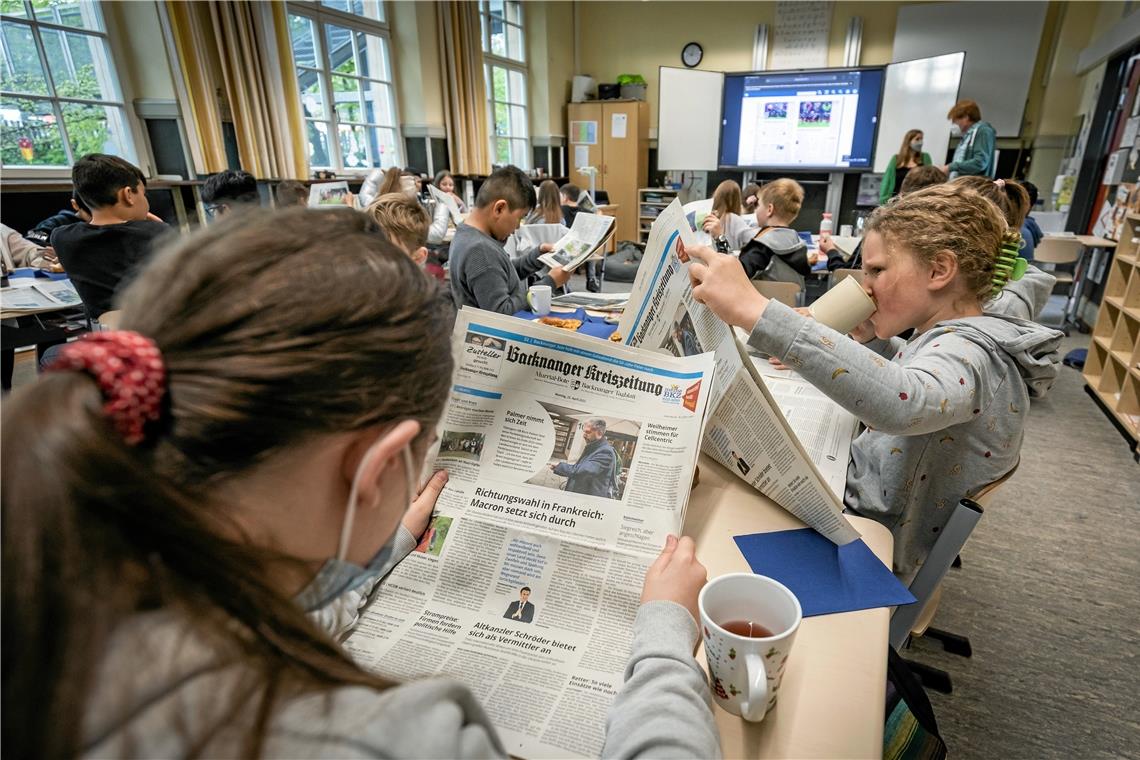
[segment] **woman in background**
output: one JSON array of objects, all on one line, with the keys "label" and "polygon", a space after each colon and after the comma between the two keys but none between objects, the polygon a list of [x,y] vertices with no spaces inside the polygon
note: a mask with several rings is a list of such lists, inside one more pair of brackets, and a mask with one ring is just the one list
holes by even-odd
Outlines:
[{"label": "woman in background", "polygon": [[883,178],[880,190],[880,205],[884,204],[893,197],[899,194],[899,190],[908,172],[917,166],[933,164],[930,155],[922,151],[924,136],[922,130],[912,129],[905,134],[898,153],[891,158]]},{"label": "woman in background", "polygon": [[524,220],[524,224],[560,224],[564,223],[561,201],[561,195],[557,184],[552,180],[547,179],[540,184],[537,194],[537,205],[527,216]]}]

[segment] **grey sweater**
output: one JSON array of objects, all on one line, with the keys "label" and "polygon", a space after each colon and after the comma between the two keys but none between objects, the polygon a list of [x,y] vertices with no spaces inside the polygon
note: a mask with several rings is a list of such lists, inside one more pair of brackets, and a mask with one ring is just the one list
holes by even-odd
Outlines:
[{"label": "grey sweater", "polygon": [[1030,264],[1020,280],[1008,282],[998,295],[985,304],[984,311],[988,314],[998,314],[1030,320],[1036,320],[1047,303],[1056,282],[1055,276]]},{"label": "grey sweater", "polygon": [[[248,728],[255,720],[255,700],[241,698],[253,672],[238,664],[227,664],[190,623],[172,612],[142,613],[115,635],[88,700],[83,729],[83,757],[182,757],[195,747],[198,757],[241,757]],[[506,752],[482,706],[466,686],[446,678],[428,678],[379,691],[353,686],[295,697],[283,697],[269,721],[262,756],[286,758],[467,758],[506,757]],[[707,679],[692,655],[699,631],[687,609],[662,600],[644,605],[638,613],[625,683],[608,714],[604,757],[720,757],[719,736],[712,713]]]},{"label": "grey sweater", "polygon": [[875,340],[865,346],[772,300],[751,332],[748,344],[780,359],[861,421],[867,428],[853,441],[844,502],[848,507],[889,527],[894,535],[894,572],[906,582],[913,578],[948,520],[954,504],[1008,473],[1017,463],[1030,396],[1044,395],[1055,378],[1061,333],[1022,319],[992,315],[944,321],[910,339]]},{"label": "grey sweater", "polygon": [[[449,275],[452,294],[457,308],[468,306],[509,315],[528,308],[526,277],[538,271],[544,265],[537,259],[540,254],[537,248],[514,258],[509,257],[500,243],[482,232],[467,224],[460,224],[450,246],[450,268]],[[548,277],[542,277],[536,284],[553,286],[553,281]]]}]

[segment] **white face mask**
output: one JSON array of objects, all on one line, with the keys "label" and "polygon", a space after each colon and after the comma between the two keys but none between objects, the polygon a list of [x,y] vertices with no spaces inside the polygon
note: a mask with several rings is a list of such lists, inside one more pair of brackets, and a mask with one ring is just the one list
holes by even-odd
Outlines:
[{"label": "white face mask", "polygon": [[909,143],[909,147],[916,152],[921,152],[923,145],[924,144],[922,140],[916,140]]},{"label": "white face mask", "polygon": [[[346,559],[356,512],[360,482],[366,466],[380,441],[376,442],[363,457],[355,475],[350,491],[336,557],[326,561],[316,575],[295,598],[296,603],[306,612],[313,612],[328,606],[345,594],[356,589],[377,576],[389,561],[398,528],[389,539],[363,567]],[[416,474],[410,449],[406,446],[402,451],[406,475],[406,511],[411,505]]]}]

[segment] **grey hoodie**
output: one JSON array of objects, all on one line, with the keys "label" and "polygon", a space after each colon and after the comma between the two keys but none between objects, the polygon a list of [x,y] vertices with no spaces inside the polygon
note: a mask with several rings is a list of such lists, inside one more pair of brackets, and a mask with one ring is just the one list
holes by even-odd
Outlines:
[{"label": "grey hoodie", "polygon": [[804,276],[790,263],[798,258],[803,265],[807,267],[806,254],[807,247],[796,231],[789,228],[777,227],[767,229],[745,244],[741,251],[740,261],[745,271],[751,279],[797,283],[802,289],[805,285]]},{"label": "grey hoodie", "polygon": [[1047,303],[1056,282],[1056,277],[1030,264],[1021,280],[1008,282],[1001,292],[984,306],[986,314],[1011,316],[1029,320],[1036,320]]},{"label": "grey hoodie", "polygon": [[844,501],[848,507],[889,527],[894,535],[894,571],[906,583],[914,577],[947,521],[955,504],[1008,473],[1017,463],[1030,396],[1043,396],[1056,376],[1060,332],[1020,319],[995,314],[944,321],[910,339],[875,340],[864,346],[772,300],[751,332],[748,344],[781,360],[867,425],[853,443]]}]

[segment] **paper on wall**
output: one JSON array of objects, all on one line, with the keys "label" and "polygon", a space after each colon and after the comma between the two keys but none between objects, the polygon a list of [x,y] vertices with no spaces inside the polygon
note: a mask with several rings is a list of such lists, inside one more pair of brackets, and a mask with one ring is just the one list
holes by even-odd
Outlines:
[{"label": "paper on wall", "polygon": [[627,134],[627,127],[628,115],[623,113],[613,113],[611,121],[611,137],[618,139],[626,138]]},{"label": "paper on wall", "polygon": [[589,149],[588,145],[574,145],[574,166],[576,170],[590,165],[589,156]]}]

